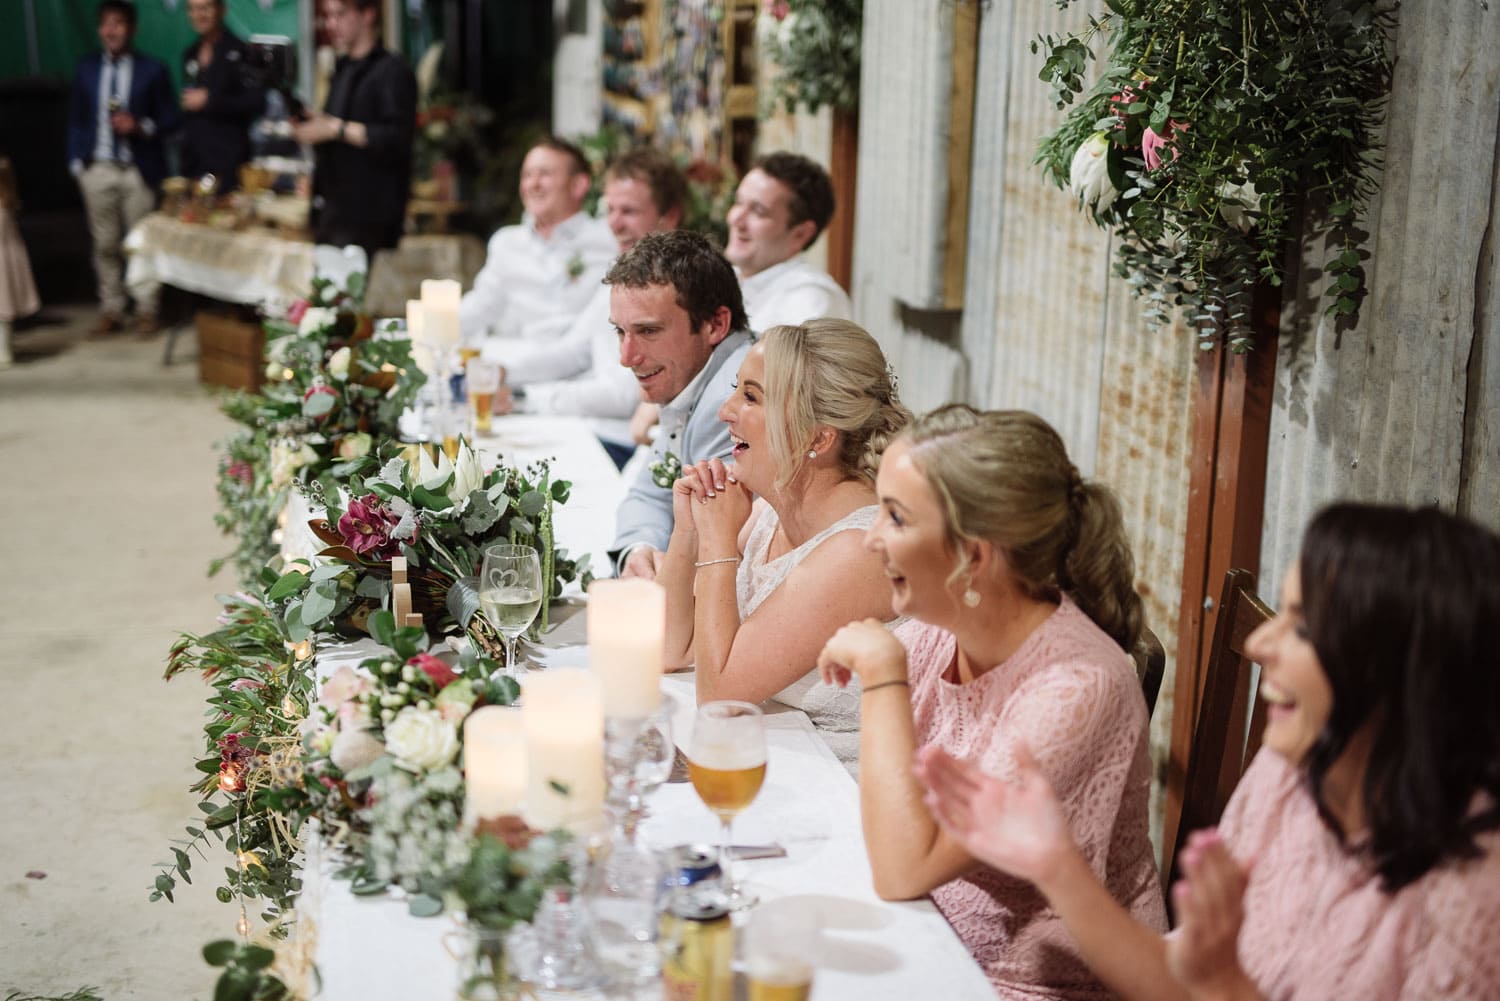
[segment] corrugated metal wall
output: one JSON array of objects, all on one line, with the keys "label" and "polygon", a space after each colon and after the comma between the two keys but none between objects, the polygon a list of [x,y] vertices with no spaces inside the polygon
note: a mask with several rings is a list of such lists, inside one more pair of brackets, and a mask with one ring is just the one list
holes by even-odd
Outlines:
[{"label": "corrugated metal wall", "polygon": [[[900,200],[942,174],[947,139],[937,127],[947,122],[946,87],[929,81],[914,89],[901,74],[951,74],[946,45],[913,44],[913,30],[938,31],[929,8],[926,29],[915,28],[912,6],[895,0],[871,0],[866,6],[864,101],[861,120],[860,207],[856,230],[857,316],[886,342],[900,345],[905,396],[926,406],[952,397],[953,370],[931,362],[932,352],[962,349],[958,363],[968,370],[966,398],[980,406],[1032,409],[1058,427],[1080,469],[1114,486],[1122,501],[1150,623],[1169,652],[1169,671],[1158,705],[1152,743],[1162,761],[1170,730],[1173,659],[1185,531],[1193,338],[1181,329],[1151,329],[1124,284],[1110,276],[1110,237],[1079,212],[1068,195],[1050,186],[1032,162],[1038,138],[1059,121],[1028,45],[1034,36],[1085,26],[1088,11],[1010,0],[994,0],[981,14],[965,299],[956,346],[909,326],[910,312],[892,311],[890,301],[898,276],[919,273],[911,262],[940,241],[942,217],[925,196],[916,208]],[[911,109],[912,92],[942,95],[941,104]]]},{"label": "corrugated metal wall", "polygon": [[1301,275],[1285,307],[1271,432],[1260,591],[1274,597],[1281,576],[1294,559],[1303,527],[1319,506],[1335,498],[1439,504],[1500,528],[1500,362],[1495,295],[1500,279],[1493,242],[1497,221],[1497,127],[1500,123],[1500,17],[1481,3],[1403,3],[1396,38],[1396,67],[1387,119],[1386,166],[1368,240],[1370,294],[1358,329],[1340,334],[1323,316],[1321,267],[1326,256],[1320,242],[1303,249]]}]

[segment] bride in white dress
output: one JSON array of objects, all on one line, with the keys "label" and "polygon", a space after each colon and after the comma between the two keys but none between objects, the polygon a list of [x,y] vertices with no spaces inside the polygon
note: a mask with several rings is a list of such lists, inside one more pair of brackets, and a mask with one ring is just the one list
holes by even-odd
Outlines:
[{"label": "bride in white dress", "polygon": [[867,332],[846,320],[820,319],[802,325],[772,327],[746,355],[735,390],[718,414],[730,427],[734,448],[731,465],[716,459],[686,468],[674,486],[674,531],[657,579],[668,590],[667,667],[695,665],[697,700],[738,699],[754,702],[770,699],[805,710],[841,761],[852,767],[858,756],[859,692],[819,685],[815,662],[824,643],[842,625],[867,617],[892,621],[891,594],[878,558],[864,547],[864,534],[879,513],[873,481],[881,452],[909,419],[879,346]]}]

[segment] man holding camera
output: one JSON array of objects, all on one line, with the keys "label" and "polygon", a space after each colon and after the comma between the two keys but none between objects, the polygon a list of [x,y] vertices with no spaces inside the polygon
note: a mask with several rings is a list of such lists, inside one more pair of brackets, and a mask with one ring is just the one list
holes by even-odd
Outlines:
[{"label": "man holding camera", "polygon": [[187,0],[188,18],[199,38],[183,52],[183,78],[185,85],[180,101],[185,116],[180,148],[182,175],[196,179],[212,173],[217,181],[217,191],[228,192],[238,187],[240,166],[251,158],[249,127],[264,108],[264,92],[249,77],[246,43],[224,26],[225,0]]},{"label": "man holding camera", "polygon": [[[179,124],[177,105],[166,64],[133,50],[137,11],[129,0],[102,0],[98,8],[98,33],[104,51],[86,56],[79,63],[73,86],[68,131],[69,168],[80,184],[94,247],[94,262],[101,311],[93,333],[98,337],[122,329],[127,305],[122,244],[130,228],[155,207],[155,190],[168,173],[163,138]],[[136,328],[143,336],[156,332],[160,285],[151,281],[128,290],[136,305]]]},{"label": "man holding camera", "polygon": [[324,0],[323,23],[339,59],[323,110],[294,126],[297,141],[315,147],[311,217],[315,240],[321,244],[363,246],[372,263],[376,250],[396,247],[402,233],[412,174],[412,151],[416,109],[415,75],[403,59],[380,45],[380,0]]}]

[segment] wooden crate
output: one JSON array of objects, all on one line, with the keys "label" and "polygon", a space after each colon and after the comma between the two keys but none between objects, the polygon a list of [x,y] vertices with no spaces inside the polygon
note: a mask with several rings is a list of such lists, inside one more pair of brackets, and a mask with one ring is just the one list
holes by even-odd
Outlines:
[{"label": "wooden crate", "polygon": [[264,374],[264,332],[259,323],[219,313],[200,311],[195,316],[198,346],[200,382],[255,392],[261,387]]}]

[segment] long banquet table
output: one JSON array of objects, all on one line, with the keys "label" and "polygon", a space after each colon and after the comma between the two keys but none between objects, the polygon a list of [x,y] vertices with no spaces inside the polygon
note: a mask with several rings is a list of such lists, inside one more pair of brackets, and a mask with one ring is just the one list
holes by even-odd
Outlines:
[{"label": "long banquet table", "polygon": [[[767,712],[768,764],[766,782],[758,798],[734,823],[737,844],[781,843],[787,858],[737,862],[737,874],[781,896],[815,895],[828,924],[821,935],[813,1001],[907,999],[922,996],[964,1000],[994,997],[988,980],[930,901],[883,903],[874,892],[861,829],[857,787],[802,712],[786,709]],[[444,1001],[452,997],[457,968],[443,941],[456,927],[453,917],[411,918],[398,892],[376,897],[354,896],[346,882],[333,878],[334,861],[315,851],[316,878],[308,878],[301,905],[304,942],[313,943],[321,982],[320,1001],[366,1001],[373,998]],[[516,416],[495,420],[496,438],[478,440],[482,451],[514,463],[552,457],[554,473],[574,482],[572,498],[556,512],[558,536],[568,548],[591,551],[602,562],[624,483],[582,420]],[[698,800],[690,784],[666,784],[652,796],[640,838],[651,846],[718,842],[717,821]],[[563,610],[534,657],[549,667],[586,664],[583,618],[575,607]],[[690,733],[693,702],[692,675],[664,677],[663,689],[677,700],[673,739],[684,748]],[[319,674],[367,657],[374,648],[368,640],[319,653]]]}]

